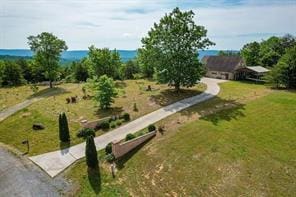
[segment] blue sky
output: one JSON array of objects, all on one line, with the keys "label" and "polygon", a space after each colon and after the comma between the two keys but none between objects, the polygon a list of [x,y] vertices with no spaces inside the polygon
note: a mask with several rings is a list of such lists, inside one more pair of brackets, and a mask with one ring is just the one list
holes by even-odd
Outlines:
[{"label": "blue sky", "polygon": [[205,26],[208,31],[208,37],[217,44],[210,49],[239,49],[246,43],[255,40],[259,41],[267,38],[273,35],[280,36],[289,33],[296,35],[296,0],[194,0],[196,1],[183,0],[111,0],[0,0],[0,48],[28,48],[27,43],[27,37],[45,31],[51,32],[65,40],[70,50],[87,49],[92,43],[98,47],[105,47],[121,49],[135,49],[141,46],[140,40],[148,31],[154,23],[158,21],[165,13],[170,12],[173,8],[177,6],[184,10],[193,10],[196,14],[194,19],[197,24]]}]

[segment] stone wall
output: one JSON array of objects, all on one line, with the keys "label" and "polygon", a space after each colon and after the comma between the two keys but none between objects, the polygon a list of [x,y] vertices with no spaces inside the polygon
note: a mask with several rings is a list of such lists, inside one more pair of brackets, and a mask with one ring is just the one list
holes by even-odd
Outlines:
[{"label": "stone wall", "polygon": [[116,159],[124,155],[141,144],[148,140],[156,135],[156,131],[153,131],[141,136],[131,140],[124,142],[119,142],[121,141],[116,142],[112,142],[112,152]]}]

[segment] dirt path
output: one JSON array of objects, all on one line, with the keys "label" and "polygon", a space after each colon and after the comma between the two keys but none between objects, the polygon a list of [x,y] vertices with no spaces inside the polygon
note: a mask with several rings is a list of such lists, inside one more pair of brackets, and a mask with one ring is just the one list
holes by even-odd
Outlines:
[{"label": "dirt path", "polygon": [[0,112],[0,122],[1,122],[18,111],[23,109],[27,107],[33,103],[38,101],[44,98],[40,97],[36,97],[38,98],[34,98],[26,100],[18,104],[8,108]]}]

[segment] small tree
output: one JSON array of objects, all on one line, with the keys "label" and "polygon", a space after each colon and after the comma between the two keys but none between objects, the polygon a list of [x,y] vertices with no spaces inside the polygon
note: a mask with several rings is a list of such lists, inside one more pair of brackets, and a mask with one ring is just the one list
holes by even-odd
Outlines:
[{"label": "small tree", "polygon": [[59,135],[60,141],[65,142],[69,142],[70,140],[70,138],[69,131],[67,118],[65,113],[64,112],[59,115]]},{"label": "small tree", "polygon": [[97,168],[98,166],[98,160],[96,148],[94,141],[94,140],[93,136],[87,136],[86,141],[86,146],[85,153],[87,166],[90,168]]},{"label": "small tree", "polygon": [[105,75],[104,75],[100,77],[97,82],[95,82],[94,86],[93,86],[95,90],[95,95],[94,97],[97,102],[99,102],[100,106],[101,109],[105,109],[109,108],[114,101],[114,99],[117,95],[117,91],[115,87],[115,85],[113,79],[108,77]]}]

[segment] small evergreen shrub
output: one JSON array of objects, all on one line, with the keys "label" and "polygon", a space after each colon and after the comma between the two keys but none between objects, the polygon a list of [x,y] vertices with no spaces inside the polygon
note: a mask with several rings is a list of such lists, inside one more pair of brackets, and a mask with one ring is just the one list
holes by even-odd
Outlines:
[{"label": "small evergreen shrub", "polygon": [[86,138],[87,136],[91,136],[95,137],[95,133],[94,129],[88,128],[84,128],[80,130],[79,130],[77,134],[77,137],[82,138]]},{"label": "small evergreen shrub", "polygon": [[125,140],[126,141],[128,141],[137,137],[135,135],[130,133],[131,134],[127,134]]},{"label": "small evergreen shrub", "polygon": [[130,121],[130,114],[128,113],[124,113],[122,117],[124,120],[124,121],[128,122],[126,121]]},{"label": "small evergreen shrub", "polygon": [[112,152],[112,143],[108,143],[105,148],[105,151],[106,155],[113,153]]},{"label": "small evergreen shrub", "polygon": [[107,121],[103,121],[100,125],[101,129],[106,130],[110,128],[110,123]]},{"label": "small evergreen shrub", "polygon": [[65,142],[69,142],[70,140],[69,130],[67,118],[65,113],[64,112],[59,115],[59,135],[60,141]]},{"label": "small evergreen shrub", "polygon": [[98,160],[96,148],[94,141],[94,140],[93,136],[88,136],[86,139],[86,146],[85,153],[87,166],[90,168],[97,168],[98,166]]},{"label": "small evergreen shrub", "polygon": [[156,130],[156,128],[154,124],[152,124],[148,126],[148,131],[151,132]]}]

